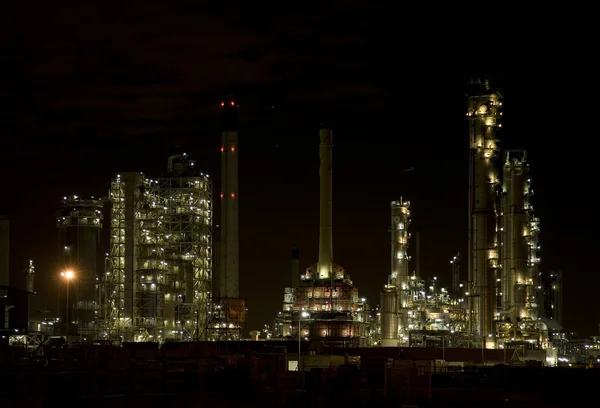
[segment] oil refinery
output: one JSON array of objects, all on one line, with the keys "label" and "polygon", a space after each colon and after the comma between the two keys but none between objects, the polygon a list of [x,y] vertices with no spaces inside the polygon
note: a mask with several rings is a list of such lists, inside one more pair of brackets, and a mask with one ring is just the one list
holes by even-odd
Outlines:
[{"label": "oil refinery", "polygon": [[[382,289],[374,303],[361,296],[349,273],[333,258],[333,129],[325,123],[319,128],[319,229],[318,260],[302,268],[298,248],[291,249],[291,285],[283,289],[283,302],[266,337],[271,340],[316,342],[326,347],[437,348],[545,350],[545,363],[555,365],[559,355],[571,355],[562,328],[562,274],[559,270],[546,273],[540,270],[540,220],[534,215],[528,151],[503,147],[497,131],[502,125],[503,97],[485,79],[469,83],[466,117],[469,125],[468,208],[467,254],[449,255],[449,269],[427,277],[420,269],[420,232],[413,231],[411,210],[420,205],[394,191],[389,207],[389,224],[380,226],[381,233],[390,228],[389,271],[379,271]],[[25,291],[12,288],[8,279],[8,220],[0,220],[0,291],[4,309],[2,325],[10,331],[10,344],[34,347],[50,337],[62,336],[68,341],[103,343],[236,341],[243,339],[247,312],[246,300],[240,297],[238,129],[238,105],[231,97],[221,102],[221,185],[218,193],[220,220],[214,220],[214,182],[183,150],[168,157],[164,174],[155,177],[139,172],[122,172],[113,176],[107,198],[64,196],[56,218],[59,257],[62,273],[57,317],[27,315],[23,327],[14,311],[21,298],[38,298],[33,261],[25,267]],[[108,230],[107,254],[100,251],[102,232]],[[450,276],[450,288],[441,286],[438,276]],[[600,349],[597,344],[584,349]]]},{"label": "oil refinery", "polygon": [[506,348],[548,349],[549,360],[556,360],[556,349],[562,338],[559,311],[561,307],[560,280],[556,272],[546,277],[539,271],[540,221],[533,213],[531,182],[526,150],[501,149],[496,130],[501,127],[503,97],[485,80],[470,82],[466,114],[469,124],[470,151],[468,189],[469,228],[468,233],[467,275],[463,277],[461,269],[462,258],[459,253],[450,260],[452,284],[450,288],[441,287],[436,276],[422,277],[419,266],[419,233],[416,234],[416,266],[410,254],[414,240],[411,231],[411,202],[403,197],[390,203],[390,229],[391,233],[390,270],[380,295],[379,306],[372,309],[353,284],[344,268],[332,261],[331,166],[332,131],[328,127],[320,130],[320,216],[319,261],[300,273],[298,251],[294,249],[292,259],[292,287],[285,288],[282,308],[275,319],[268,338],[300,338],[329,344],[339,342],[363,346],[404,347]]}]

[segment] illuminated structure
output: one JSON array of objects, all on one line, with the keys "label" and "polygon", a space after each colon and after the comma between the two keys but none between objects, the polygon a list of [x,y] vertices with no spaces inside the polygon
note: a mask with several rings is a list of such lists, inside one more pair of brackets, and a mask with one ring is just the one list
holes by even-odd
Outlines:
[{"label": "illuminated structure", "polygon": [[[446,341],[446,345],[459,346],[461,337],[465,336],[467,327],[466,310],[462,296],[451,296],[446,288],[440,287],[436,277],[427,282],[416,272],[409,276],[409,260],[408,252],[411,236],[409,229],[411,222],[409,201],[400,200],[391,203],[392,263],[392,273],[388,277],[388,282],[381,293],[381,302],[375,331],[378,335],[375,342],[384,347],[433,345]],[[458,289],[463,289],[460,283]]]},{"label": "illuminated structure", "polygon": [[[60,270],[73,269],[77,272],[77,277],[74,285],[69,286],[71,303],[65,306],[71,309],[61,315],[70,317],[71,322],[75,322],[80,334],[94,336],[96,327],[96,316],[98,309],[96,289],[98,278],[98,260],[100,233],[103,221],[103,201],[92,197],[88,199],[75,195],[63,197],[56,221],[59,234]],[[72,303],[76,304],[74,310],[72,310]]]},{"label": "illuminated structure", "polygon": [[99,287],[99,294],[101,305],[101,318],[102,338],[125,341],[164,341],[170,339],[182,341],[196,340],[205,335],[211,288],[212,218],[212,183],[208,176],[198,171],[195,162],[184,153],[171,156],[168,161],[168,173],[166,177],[151,180],[140,173],[123,173],[112,180],[109,196],[112,205],[110,250],[106,274]]},{"label": "illuminated structure", "polygon": [[[310,266],[300,276],[300,283],[295,287],[285,289],[283,310],[275,321],[275,335],[281,337],[291,336],[307,340],[320,340],[329,344],[362,345],[366,344],[366,324],[368,320],[368,306],[365,299],[359,298],[358,289],[354,286],[350,277],[341,266],[333,262],[332,226],[332,131],[329,127],[323,125],[320,130],[320,208],[319,259],[317,263]],[[294,261],[292,265],[293,271],[296,266]]]},{"label": "illuminated structure", "polygon": [[388,278],[388,282],[381,294],[381,342],[383,346],[396,346],[401,338],[408,339],[408,305],[410,293],[409,282],[409,266],[408,245],[410,236],[408,232],[410,221],[410,202],[401,200],[391,202],[391,273]]},{"label": "illuminated structure", "polygon": [[472,87],[468,95],[468,110],[470,147],[469,164],[469,220],[468,241],[469,245],[468,264],[470,330],[476,341],[485,341],[489,347],[493,347],[495,329],[494,324],[497,302],[496,284],[500,271],[499,248],[500,237],[498,233],[499,213],[497,196],[500,183],[498,166],[499,148],[496,131],[500,124],[502,97],[498,92],[492,90],[487,81],[471,82]]},{"label": "illuminated structure", "polygon": [[[392,202],[392,274],[382,292],[377,332],[381,346],[401,345],[422,346],[483,347],[518,347],[549,348],[549,329],[561,328],[559,324],[549,324],[550,304],[561,304],[555,294],[560,286],[556,281],[539,284],[539,219],[534,216],[530,199],[533,194],[530,184],[527,154],[524,150],[506,150],[502,175],[499,166],[500,151],[495,131],[500,125],[502,96],[491,89],[487,81],[471,82],[472,88],[469,94],[467,115],[470,127],[469,194],[469,270],[468,281],[463,283],[460,276],[461,255],[457,254],[450,262],[452,267],[452,293],[438,286],[436,277],[427,282],[420,276],[417,260],[417,274],[407,277],[409,258],[406,253],[410,234],[403,229],[410,224],[409,202]],[[543,295],[545,313],[540,314],[540,289]]]}]

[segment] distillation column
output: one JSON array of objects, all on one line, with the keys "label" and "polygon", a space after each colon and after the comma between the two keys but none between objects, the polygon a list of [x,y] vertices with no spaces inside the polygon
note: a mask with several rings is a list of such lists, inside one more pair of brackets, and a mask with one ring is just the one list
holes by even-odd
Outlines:
[{"label": "distillation column", "polygon": [[321,125],[320,133],[320,224],[319,247],[318,272],[320,279],[329,279],[333,277],[332,270],[333,266],[332,227],[332,150],[333,146],[332,133],[332,129]]},{"label": "distillation column", "polygon": [[221,102],[222,116],[222,167],[221,214],[221,232],[219,245],[220,257],[220,297],[231,298],[239,298],[239,238],[238,205],[239,201],[238,184],[238,106],[233,99]]},{"label": "distillation column", "polygon": [[399,340],[407,336],[408,317],[407,313],[409,290],[409,270],[408,243],[409,235],[408,230],[410,223],[410,202],[401,200],[391,202],[391,270],[390,283],[395,287],[397,292],[398,310],[399,315],[398,328]]},{"label": "distillation column", "polygon": [[469,272],[470,330],[476,338],[486,342],[489,347],[493,347],[495,330],[494,317],[496,310],[496,283],[498,266],[498,236],[497,191],[499,184],[499,174],[497,162],[499,151],[496,129],[502,125],[498,123],[501,115],[502,96],[491,89],[487,80],[471,84],[472,88],[468,94],[468,105],[467,116],[469,120],[470,153],[469,162],[469,230],[468,234],[469,246],[468,271]]},{"label": "distillation column", "polygon": [[509,314],[512,324],[516,324],[517,320],[524,317],[525,307],[526,287],[529,283],[528,270],[528,244],[527,240],[528,220],[528,206],[526,198],[528,191],[528,168],[525,151],[510,150],[505,153],[502,206],[502,244],[502,306],[505,312]]}]

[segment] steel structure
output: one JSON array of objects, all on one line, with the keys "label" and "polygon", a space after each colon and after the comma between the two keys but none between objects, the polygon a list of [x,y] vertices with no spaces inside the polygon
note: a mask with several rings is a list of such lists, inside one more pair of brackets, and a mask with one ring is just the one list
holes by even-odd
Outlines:
[{"label": "steel structure", "polygon": [[[379,313],[379,328],[375,330],[381,334],[378,343],[382,346],[402,346],[417,345],[418,341],[415,333],[422,331],[447,331],[455,337],[465,337],[467,329],[466,309],[461,291],[458,296],[451,296],[446,288],[440,287],[436,276],[428,282],[420,276],[418,272],[409,276],[409,263],[410,259],[408,252],[411,236],[409,229],[411,223],[410,208],[410,202],[402,200],[391,202],[391,221],[392,243],[391,249],[392,267],[392,274],[388,276],[388,282],[381,293],[381,301]],[[459,283],[458,288],[462,289],[463,285]]]},{"label": "steel structure", "polygon": [[[408,250],[410,234],[408,232],[411,220],[410,215],[410,202],[401,200],[391,202],[391,274],[389,280],[389,284],[396,288],[397,293],[397,297],[398,304],[396,308],[399,314],[398,327],[400,331],[399,338],[406,337],[406,331],[408,327],[408,318],[407,309],[410,295],[409,284],[409,259]],[[382,304],[382,313],[384,313],[384,305]]]},{"label": "steel structure", "polygon": [[477,340],[485,342],[489,347],[493,347],[495,330],[494,321],[497,308],[496,282],[499,277],[499,242],[498,225],[499,221],[498,196],[500,181],[498,162],[500,150],[496,133],[500,125],[502,102],[502,96],[491,88],[487,80],[471,83],[471,89],[468,95],[467,115],[469,122],[470,153],[469,158],[469,225],[468,236],[469,246],[468,269],[469,276],[470,330]]},{"label": "steel structure", "polygon": [[240,340],[243,334],[242,331],[245,325],[247,311],[245,299],[235,298],[217,298],[215,297],[207,304],[208,308],[206,331],[201,337],[215,341],[231,341]]},{"label": "steel structure", "polygon": [[74,284],[65,287],[72,292],[69,297],[75,304],[74,311],[71,304],[67,305],[70,309],[68,315],[71,321],[75,321],[79,334],[85,336],[92,336],[96,335],[98,306],[96,292],[96,287],[99,276],[98,269],[100,232],[103,225],[103,200],[93,198],[83,198],[77,195],[64,196],[56,220],[59,233],[59,255],[61,262],[61,270],[72,269],[75,273]]},{"label": "steel structure", "polygon": [[125,173],[116,177],[112,182],[109,196],[112,204],[111,215],[111,240],[106,274],[99,288],[99,294],[102,304],[103,338],[124,341],[162,341],[171,340],[189,341],[196,339],[206,328],[212,278],[211,266],[212,248],[212,183],[208,176],[196,170],[195,163],[184,153],[169,157],[168,176],[156,179],[148,179],[141,173]]},{"label": "steel structure", "polygon": [[527,152],[523,150],[506,150],[505,157],[501,203],[501,237],[502,271],[500,295],[501,299],[498,306],[497,333],[500,341],[507,343],[519,340],[540,343],[548,330],[547,325],[541,321],[540,307],[539,246],[539,219],[534,216],[530,198],[533,194],[527,160]]},{"label": "steel structure", "polygon": [[502,305],[505,311],[510,312],[511,321],[515,324],[519,320],[530,316],[526,308],[526,298],[530,297],[533,286],[533,278],[530,274],[529,263],[529,248],[528,237],[529,223],[528,194],[529,190],[528,181],[528,166],[526,162],[526,151],[507,151],[504,169],[502,207],[502,250],[503,254],[502,269]]},{"label": "steel structure", "polygon": [[[498,163],[500,152],[496,131],[500,124],[502,96],[491,89],[487,81],[471,82],[472,88],[468,95],[468,111],[470,143],[469,176],[469,273],[467,282],[462,281],[460,275],[461,255],[457,254],[450,262],[452,269],[452,284],[451,293],[439,286],[436,277],[427,282],[420,276],[417,260],[417,273],[408,277],[407,252],[410,234],[403,228],[411,223],[408,203],[392,202],[392,274],[383,290],[378,322],[381,345],[406,345],[417,346],[447,341],[456,347],[548,347],[550,326],[560,328],[559,324],[548,325],[548,317],[540,313],[540,291],[546,308],[552,295],[548,284],[540,285],[539,260],[539,219],[534,216],[530,198],[532,194],[526,150],[506,150],[502,175]],[[391,334],[396,325],[400,328],[396,335]],[[399,300],[397,305],[392,301],[396,296]]]}]

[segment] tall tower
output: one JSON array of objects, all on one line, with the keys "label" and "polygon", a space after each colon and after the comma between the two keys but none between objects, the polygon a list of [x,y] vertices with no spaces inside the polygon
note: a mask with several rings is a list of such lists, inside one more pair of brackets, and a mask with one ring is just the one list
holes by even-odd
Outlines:
[{"label": "tall tower", "polygon": [[332,131],[329,127],[322,125],[319,133],[320,137],[320,225],[319,248],[318,273],[320,279],[332,279],[333,271],[332,215],[332,150],[333,146]]},{"label": "tall tower", "polygon": [[499,173],[498,164],[499,148],[496,133],[501,115],[502,97],[499,93],[491,89],[487,80],[472,82],[468,97],[467,116],[469,120],[470,153],[469,160],[469,227],[468,234],[469,248],[468,263],[470,314],[470,330],[474,335],[492,347],[494,343],[494,317],[496,309],[496,282],[499,265],[498,244],[498,213],[497,196],[499,184]]},{"label": "tall tower", "polygon": [[409,235],[408,230],[410,223],[410,202],[401,200],[391,202],[391,270],[390,283],[396,287],[398,294],[397,298],[398,302],[397,310],[400,316],[398,324],[399,331],[402,332],[406,330],[408,324],[407,307],[409,291],[409,266],[408,247]]},{"label": "tall tower", "polygon": [[[70,290],[71,310],[68,315],[71,321],[77,321],[78,330],[82,334],[92,334],[95,326],[97,307],[96,287],[98,279],[98,243],[103,220],[103,200],[93,198],[85,199],[75,195],[64,197],[61,202],[62,206],[57,217],[57,225],[59,232],[59,252],[62,269],[72,269],[75,273],[73,284],[65,286]],[[72,304],[76,305],[73,311]]]},{"label": "tall tower", "polygon": [[503,181],[502,210],[502,306],[506,311],[510,311],[511,321],[513,325],[521,318],[530,315],[525,309],[527,299],[533,292],[533,277],[529,276],[529,256],[528,231],[529,227],[528,200],[529,187],[528,180],[529,167],[526,161],[527,155],[526,151],[520,150],[507,150],[505,156]]},{"label": "tall tower", "polygon": [[220,253],[220,296],[227,298],[239,298],[239,220],[238,205],[239,201],[238,190],[238,106],[233,99],[221,101],[222,133],[222,142],[221,151],[222,155],[221,224],[219,249]]}]

